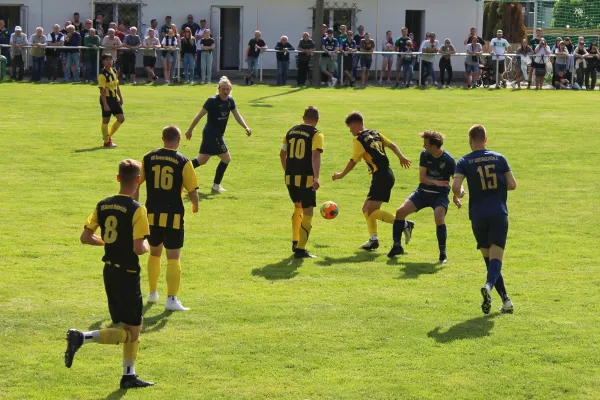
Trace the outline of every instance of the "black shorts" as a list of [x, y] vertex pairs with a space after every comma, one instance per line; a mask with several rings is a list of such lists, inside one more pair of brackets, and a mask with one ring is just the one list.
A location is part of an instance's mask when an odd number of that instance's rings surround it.
[[427, 207], [431, 207], [434, 211], [437, 207], [441, 206], [445, 208], [447, 213], [449, 205], [449, 195], [445, 193], [430, 193], [422, 190], [418, 189], [412, 194], [407, 198], [415, 205], [417, 211]]
[[166, 249], [173, 250], [182, 248], [184, 243], [184, 233], [183, 224], [181, 224], [180, 229], [176, 229], [156, 226], [150, 226], [150, 235], [148, 238], [148, 242], [150, 246], [157, 247], [163, 244]]
[[155, 67], [156, 61], [156, 57], [150, 56], [143, 56], [143, 64], [144, 68], [150, 67], [150, 68], [154, 69]]
[[202, 142], [201, 144], [199, 153], [201, 154], [214, 155], [218, 155], [223, 154], [229, 152], [227, 147], [223, 136], [213, 136], [211, 137], [207, 136], [203, 136]]
[[126, 266], [122, 265], [118, 267], [110, 264], [105, 264], [103, 275], [104, 275], [105, 290], [107, 295], [109, 311], [113, 324], [122, 323], [133, 326], [139, 326], [142, 322], [142, 315], [143, 303], [140, 285], [140, 269], [139, 265], [134, 268], [129, 270]]
[[344, 55], [343, 60], [343, 71], [352, 71], [353, 61], [353, 57], [351, 56], [345, 57]]
[[543, 66], [535, 69], [535, 76], [538, 77], [545, 77], [546, 73], [546, 68], [544, 64]]
[[[498, 63], [499, 74], [501, 74], [505, 72], [505, 60], [499, 60]], [[494, 60], [494, 66], [495, 68], [496, 63]], [[501, 80], [501, 77], [500, 78]]]
[[316, 207], [316, 192], [311, 188], [304, 188], [296, 186], [288, 185], [287, 186], [290, 198], [294, 203], [301, 203], [302, 208]]
[[110, 109], [109, 111], [105, 111], [102, 103], [102, 100], [100, 98], [100, 104], [102, 112], [102, 118], [110, 118], [111, 116], [112, 115], [117, 116], [115, 115], [123, 114], [123, 110], [117, 98], [115, 97], [107, 97], [106, 99], [108, 105]]
[[505, 214], [500, 216], [496, 216], [473, 220], [471, 221], [473, 233], [477, 243], [477, 249], [483, 248], [488, 250], [492, 244], [504, 249], [507, 241], [508, 223], [508, 218]]
[[545, 68], [545, 65], [544, 64], [540, 64], [534, 61], [532, 61], [531, 64], [531, 68], [534, 69], [539, 68], [543, 68], [541, 67]]
[[389, 202], [390, 197], [392, 189], [395, 183], [395, 178], [392, 170], [388, 168], [387, 170], [378, 171], [372, 174], [372, 180], [370, 189], [366, 199], [376, 201]]

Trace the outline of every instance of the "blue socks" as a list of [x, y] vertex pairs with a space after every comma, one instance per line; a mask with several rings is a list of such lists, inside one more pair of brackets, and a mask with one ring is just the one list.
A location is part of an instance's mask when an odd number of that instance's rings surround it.
[[496, 286], [497, 281], [501, 275], [502, 261], [501, 261], [497, 259], [490, 260], [487, 276], [487, 284], [488, 284], [492, 287]]
[[[495, 287], [498, 294], [499, 294], [503, 301], [508, 297], [503, 278], [502, 274], [500, 273], [495, 283]], [[488, 257], [484, 257], [484, 261], [486, 265], [486, 269], [488, 270], [488, 279], [489, 281], [489, 276], [490, 260]], [[500, 263], [500, 269], [502, 264], [503, 263], [498, 260], [493, 260]]]
[[405, 228], [405, 220], [395, 220], [393, 224], [393, 239], [394, 245], [400, 245], [401, 247], [401, 240], [403, 231]]
[[200, 166], [198, 161], [197, 158], [193, 158], [195, 159], [192, 159], [192, 164], [194, 169], [198, 168]]
[[214, 183], [215, 184], [219, 185], [222, 181], [223, 177], [228, 166], [228, 164], [221, 161], [217, 167], [215, 176]]
[[445, 224], [441, 224], [443, 225], [437, 225], [436, 230], [437, 237], [440, 253], [440, 259], [441, 257], [446, 255], [446, 247], [447, 233], [447, 229]]

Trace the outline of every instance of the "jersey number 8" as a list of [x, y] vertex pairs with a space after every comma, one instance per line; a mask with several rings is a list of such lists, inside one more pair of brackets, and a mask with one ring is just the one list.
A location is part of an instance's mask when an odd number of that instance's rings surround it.
[[292, 159], [294, 158], [299, 159], [303, 159], [305, 155], [306, 145], [306, 143], [304, 139], [299, 139], [293, 138], [289, 141], [290, 145], [289, 158]]
[[154, 174], [154, 187], [157, 189], [170, 190], [173, 186], [173, 173], [174, 171], [172, 167], [168, 166], [161, 167], [159, 164], [151, 168]]
[[482, 191], [495, 189], [498, 187], [497, 180], [497, 174], [491, 171], [495, 168], [495, 165], [486, 165], [485, 167], [479, 166], [477, 170], [480, 176], [482, 187]]
[[114, 243], [117, 239], [118, 234], [117, 229], [118, 219], [114, 216], [108, 216], [105, 221], [105, 230], [103, 240], [106, 244], [110, 244]]

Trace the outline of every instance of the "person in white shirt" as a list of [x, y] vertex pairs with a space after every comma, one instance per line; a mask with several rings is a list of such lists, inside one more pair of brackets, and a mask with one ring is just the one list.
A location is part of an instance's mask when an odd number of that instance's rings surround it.
[[167, 36], [162, 39], [162, 47], [168, 49], [163, 55], [163, 65], [164, 77], [166, 84], [170, 83], [171, 71], [172, 65], [174, 60], [176, 56], [174, 51], [178, 46], [179, 43], [175, 34], [176, 30], [170, 29], [169, 28]]
[[431, 77], [433, 85], [437, 86], [438, 84], [435, 78], [434, 66], [433, 63], [435, 60], [435, 56], [439, 51], [440, 45], [438, 40], [436, 40], [436, 35], [434, 32], [430, 32], [427, 40], [421, 43], [421, 48], [418, 50], [424, 54], [421, 57], [422, 62], [421, 81], [422, 85], [425, 85], [427, 81], [427, 78]]
[[[497, 33], [497, 37], [492, 39], [490, 43], [490, 52], [493, 56], [492, 60], [494, 61], [493, 65], [494, 69], [498, 64], [498, 75], [504, 84], [506, 81], [502, 77], [505, 71], [505, 57], [506, 49], [510, 48], [510, 44], [507, 40], [503, 38], [503, 31], [498, 29]], [[501, 87], [497, 81], [496, 88], [498, 89]]]
[[196, 40], [196, 64], [195, 69], [196, 77], [201, 78], [201, 74], [200, 73], [202, 69], [201, 59], [202, 47], [201, 42], [205, 37], [205, 33], [207, 29], [207, 22], [205, 18], [200, 19], [200, 25], [198, 29], [194, 32], [194, 36]]
[[534, 60], [536, 64], [535, 74], [536, 78], [536, 89], [542, 89], [546, 72], [546, 64], [549, 60], [549, 57], [547, 57], [551, 52], [550, 48], [547, 44], [546, 40], [543, 37], [535, 50], [535, 56]]

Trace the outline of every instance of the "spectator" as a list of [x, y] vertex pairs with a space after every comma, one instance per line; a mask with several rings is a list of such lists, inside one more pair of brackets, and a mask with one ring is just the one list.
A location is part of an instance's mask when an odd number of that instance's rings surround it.
[[521, 89], [520, 83], [524, 81], [526, 76], [528, 76], [527, 68], [530, 63], [531, 65], [531, 57], [534, 53], [533, 49], [529, 46], [526, 38], [522, 40], [521, 46], [515, 52], [520, 56], [518, 61], [520, 66], [517, 77], [516, 81], [512, 85], [513, 89]]
[[126, 36], [123, 45], [122, 55], [123, 73], [126, 77], [130, 77], [130, 82], [136, 85], [136, 70], [135, 72], [137, 54], [138, 50], [141, 46], [141, 40], [137, 33], [137, 27], [131, 27], [129, 35]]
[[[52, 82], [56, 81], [59, 77], [61, 73], [61, 57], [59, 49], [52, 49], [46, 48], [47, 61], [49, 66], [49, 80]], [[60, 27], [57, 23], [53, 26], [53, 30], [48, 36], [48, 47], [62, 47], [64, 44], [64, 35], [60, 31]]]
[[[391, 85], [391, 73], [393, 62], [394, 54], [383, 54], [382, 70], [381, 77], [379, 83], [382, 84], [385, 79], [387, 71], [387, 83]], [[382, 47], [382, 52], [393, 52], [395, 48], [395, 44], [392, 36], [392, 32], [388, 30], [386, 33], [386, 37], [383, 42]]]
[[168, 34], [168, 30], [170, 29], [171, 25], [171, 20], [172, 20], [171, 16], [166, 16], [165, 20], [165, 24], [161, 26], [160, 31], [160, 36], [161, 42]]
[[84, 78], [86, 82], [93, 82], [98, 74], [95, 72], [98, 68], [98, 53], [97, 49], [101, 46], [100, 38], [96, 34], [96, 30], [93, 28], [89, 28], [88, 35], [84, 37], [84, 41], [83, 45], [90, 49], [85, 52], [85, 73]]
[[193, 39], [195, 34], [200, 28], [200, 26], [196, 23], [194, 22], [192, 13], [187, 16], [187, 22], [182, 25], [181, 35], [184, 36], [185, 30], [186, 32], [186, 28], [190, 28], [190, 32], [192, 33], [192, 37]]
[[569, 89], [569, 80], [565, 78], [565, 72], [562, 70], [556, 74], [555, 80], [553, 82], [554, 89], [563, 90]]
[[[486, 50], [486, 43], [484, 39], [477, 35], [476, 27], [475, 29], [474, 27], [470, 29], [470, 31], [469, 35], [466, 40], [465, 38], [464, 45], [467, 46], [472, 43], [472, 37], [476, 37], [477, 38], [477, 42], [482, 46], [482, 52]], [[470, 75], [468, 74], [466, 75], [467, 85], [470, 85]], [[481, 74], [482, 70], [478, 70], [478, 74], [477, 79]], [[465, 69], [466, 69], [470, 68], [467, 66], [466, 59], [465, 60]]]
[[370, 33], [365, 33], [363, 40], [362, 40], [359, 48], [361, 53], [367, 53], [365, 54], [361, 54], [360, 64], [361, 62], [361, 75], [362, 87], [366, 87], [366, 83], [368, 79], [369, 75], [369, 71], [372, 65], [372, 53], [375, 51], [376, 45], [375, 41], [370, 37]]
[[412, 47], [413, 51], [417, 51], [419, 47], [417, 41], [415, 39], [414, 33], [409, 33], [409, 40], [411, 41], [412, 45]]
[[572, 43], [570, 38], [568, 37], [566, 37], [564, 41], [565, 41], [565, 46], [569, 52], [569, 54], [573, 54], [574, 49], [574, 45]]
[[[490, 52], [493, 56], [493, 61], [497, 61], [494, 65], [494, 70], [497, 66], [498, 69], [497, 74], [500, 79], [505, 85], [506, 81], [503, 77], [505, 70], [505, 53], [507, 48], [510, 49], [510, 44], [507, 40], [503, 38], [503, 33], [502, 29], [497, 31], [497, 36], [491, 40], [490, 45]], [[496, 85], [497, 90], [501, 87], [498, 81]]]
[[105, 33], [103, 23], [104, 17], [101, 15], [97, 15], [96, 18], [94, 25], [94, 28], [96, 32], [96, 35], [101, 41], [105, 35]]
[[554, 63], [554, 72], [552, 81], [553, 83], [557, 80], [557, 76], [559, 72], [563, 72], [562, 76], [564, 76], [567, 68], [567, 64], [569, 55], [568, 50], [566, 49], [564, 41], [560, 41], [557, 48], [550, 52], [556, 55]]
[[[537, 28], [534, 36], [529, 44], [534, 51], [536, 50], [542, 39], [543, 32], [542, 28]], [[528, 90], [531, 86], [531, 83], [533, 74], [535, 70], [543, 68], [539, 65], [535, 62], [537, 57], [534, 57], [531, 64], [531, 68], [529, 72], [528, 79]], [[544, 64], [543, 69], [546, 68]], [[569, 43], [570, 45], [570, 38]], [[567, 43], [564, 44], [567, 45]]]
[[321, 39], [325, 38], [327, 35], [328, 25], [326, 24], [322, 24], [321, 31]]
[[297, 86], [304, 86], [306, 82], [307, 77], [309, 70], [309, 66], [312, 53], [315, 49], [315, 44], [311, 38], [308, 32], [304, 32], [300, 41], [297, 48], [299, 52], [298, 57], [298, 67]]
[[93, 27], [92, 24], [92, 20], [90, 19], [86, 19], [80, 32], [80, 33], [82, 40], [84, 40], [86, 35], [88, 34], [90, 29]]
[[22, 81], [24, 72], [24, 51], [22, 47], [28, 45], [28, 41], [26, 36], [22, 33], [22, 29], [20, 26], [16, 26], [14, 32], [11, 36], [10, 42], [11, 46], [12, 70], [12, 80]]
[[[408, 54], [402, 55], [402, 60], [396, 60], [402, 63], [403, 79], [405, 88], [409, 88], [411, 84], [414, 71], [414, 64], [417, 56], [411, 54], [413, 51], [413, 44], [409, 39], [406, 43], [406, 48], [403, 52]], [[397, 81], [396, 87], [398, 87], [398, 83]]]
[[[79, 62], [80, 56], [79, 49], [73, 49], [71, 50], [66, 50], [66, 67], [64, 73], [64, 78], [65, 82], [68, 82], [70, 77], [71, 68], [74, 67], [73, 78], [75, 82], [79, 82], [80, 75]], [[78, 47], [82, 44], [81, 41], [81, 37], [79, 33], [75, 31], [75, 27], [71, 25], [67, 27], [67, 34], [64, 38], [64, 46], [69, 47]]]
[[204, 36], [201, 40], [201, 81], [205, 83], [211, 83], [212, 74], [213, 56], [213, 51], [216, 45], [215, 40], [211, 37], [211, 33], [210, 29], [204, 29]]
[[126, 29], [124, 24], [119, 24], [117, 29], [115, 33], [117, 37], [122, 41], [120, 42], [124, 42], [126, 35], [127, 37]]
[[65, 36], [66, 36], [68, 32], [67, 27], [68, 29], [68, 26], [72, 25], [71, 21], [65, 21], [64, 25], [64, 29], [60, 31], [62, 32], [61, 33]]
[[466, 49], [467, 55], [465, 59], [465, 63], [467, 78], [467, 89], [469, 89], [476, 86], [476, 81], [479, 75], [479, 67], [480, 57], [483, 52], [483, 46], [479, 42], [477, 36], [471, 36], [471, 43], [468, 44]]
[[[354, 35], [354, 40], [358, 49], [360, 48], [361, 41], [363, 40], [364, 36], [364, 27], [363, 25], [359, 25], [357, 31], [358, 29], [358, 33]], [[353, 58], [353, 62], [352, 75], [355, 80], [357, 76], [357, 73], [361, 58], [359, 54], [354, 54]]]
[[546, 64], [548, 61], [548, 56], [550, 53], [550, 49], [547, 44], [546, 40], [543, 37], [535, 50], [535, 56], [534, 60], [536, 64], [535, 72], [536, 80], [536, 89], [542, 89], [547, 68]]
[[348, 31], [348, 36], [346, 40], [340, 45], [340, 49], [342, 53], [343, 61], [343, 73], [345, 74], [346, 80], [345, 84], [351, 86], [349, 87], [354, 87], [355, 80], [352, 76], [353, 56], [357, 49], [356, 44], [353, 38], [352, 31]]
[[245, 59], [248, 64], [248, 74], [245, 78], [246, 85], [250, 84], [251, 85], [255, 83], [253, 79], [258, 70], [259, 55], [266, 49], [267, 49], [267, 45], [261, 37], [261, 32], [257, 30], [255, 32], [255, 37], [249, 41], [246, 53]]
[[423, 86], [426, 85], [427, 78], [431, 77], [432, 83], [433, 85], [437, 86], [438, 84], [435, 77], [433, 62], [435, 60], [435, 56], [438, 52], [440, 47], [439, 42], [436, 38], [436, 34], [432, 32], [428, 34], [428, 40], [425, 40], [422, 44], [420, 50], [423, 54], [421, 57], [422, 61], [422, 65], [423, 71], [421, 71], [421, 82]]
[[[551, 49], [551, 54], [555, 54], [555, 51], [559, 48], [559, 44], [563, 41], [561, 37], [557, 37], [555, 40], [554, 44]], [[556, 59], [555, 57], [550, 59], [550, 61], [553, 65], [553, 71], [552, 82], [554, 83], [556, 79]]]
[[175, 56], [175, 50], [178, 45], [178, 41], [174, 31], [171, 29], [169, 29], [166, 37], [163, 38], [162, 43], [162, 47], [168, 49], [163, 55], [163, 69], [165, 82], [169, 84], [170, 82], [172, 64]]
[[[10, 45], [10, 39], [11, 35], [10, 32], [5, 25], [5, 21], [2, 19], [0, 19], [0, 45]], [[10, 64], [10, 48], [6, 47], [0, 47], [0, 55], [5, 56], [9, 62]]]
[[146, 29], [144, 36], [144, 38], [146, 38], [150, 36], [149, 31], [152, 30], [154, 31], [155, 37], [156, 38], [158, 38], [158, 22], [156, 19], [152, 19], [150, 25], [150, 27]]
[[[80, 32], [81, 40], [81, 46], [85, 46], [85, 39], [88, 34], [90, 29], [92, 29], [92, 19], [86, 19]], [[88, 50], [80, 50], [80, 68], [85, 79], [87, 75], [85, 71], [86, 61], [86, 57], [88, 54]]]
[[329, 28], [326, 33], [327, 33], [326, 37], [322, 40], [321, 47], [324, 52], [321, 56], [320, 63], [320, 67], [321, 71], [327, 78], [329, 87], [333, 87], [336, 85], [337, 81], [333, 74], [336, 68], [335, 61], [336, 54], [339, 49], [339, 45], [337, 41], [333, 36], [334, 32], [332, 28]]
[[[181, 39], [181, 51], [183, 56], [184, 74], [184, 82], [186, 81], [192, 85], [194, 81], [195, 60], [196, 50], [196, 43], [195, 39], [192, 34], [192, 29], [188, 25], [183, 31], [183, 36]], [[190, 21], [190, 16], [188, 16], [188, 21]]]
[[75, 31], [81, 34], [81, 32], [83, 28], [82, 24], [80, 21], [80, 14], [77, 12], [76, 11], [73, 15], [73, 20], [72, 24], [74, 27]]
[[288, 42], [288, 36], [282, 36], [279, 42], [275, 45], [275, 50], [280, 52], [276, 53], [277, 63], [277, 85], [286, 85], [287, 81], [287, 77], [289, 68], [289, 62], [290, 56], [289, 52], [295, 50], [293, 46]]
[[583, 88], [584, 84], [584, 75], [586, 68], [586, 57], [588, 53], [585, 47], [585, 44], [583, 36], [580, 36], [578, 40], [578, 46], [573, 52], [575, 60], [576, 77], [576, 81], [579, 87], [578, 89]]
[[453, 72], [452, 68], [451, 55], [455, 54], [456, 50], [452, 44], [450, 39], [446, 38], [443, 45], [440, 49], [440, 54], [442, 54], [439, 62], [440, 76], [440, 82], [443, 87], [445, 80], [444, 81], [445, 71], [449, 75], [445, 85], [446, 88], [450, 88], [450, 84], [452, 80]]
[[157, 49], [161, 48], [160, 40], [156, 36], [156, 32], [152, 27], [148, 31], [148, 36], [144, 39], [142, 48], [144, 48], [143, 55], [143, 64], [148, 76], [147, 83], [150, 83], [158, 79], [154, 71], [157, 57]]
[[112, 58], [113, 62], [113, 69], [117, 62], [117, 51], [122, 45], [121, 40], [116, 36], [114, 28], [110, 28], [107, 35], [102, 39], [103, 54], [110, 54]]
[[[569, 57], [567, 65], [567, 71], [565, 74], [565, 78], [569, 80], [571, 83], [572, 79], [572, 74], [571, 70], [575, 69], [574, 65], [574, 61], [573, 57]], [[574, 46], [569, 37], [568, 37], [564, 39], [565, 43], [565, 46], [570, 54], [573, 54], [574, 48]]]
[[[394, 51], [402, 53], [406, 52], [407, 48], [407, 44], [410, 40], [408, 33], [408, 28], [404, 27], [401, 30], [401, 36], [395, 41], [394, 46]], [[401, 79], [401, 67], [408, 65], [404, 63], [405, 58], [403, 54], [398, 54], [396, 64], [396, 87], [399, 87]], [[410, 58], [412, 61], [412, 54]], [[412, 76], [412, 71], [410, 75]]]
[[32, 61], [32, 73], [31, 82], [37, 82], [41, 81], [42, 74], [44, 70], [45, 54], [45, 50], [47, 39], [43, 34], [43, 28], [39, 27], [36, 29], [36, 33], [31, 36], [29, 42], [32, 47], [31, 51]]
[[[344, 43], [348, 38], [347, 27], [343, 24], [339, 26], [339, 33], [335, 32], [337, 33], [336, 38], [338, 40], [338, 44], [341, 50], [341, 47], [342, 49]], [[336, 69], [338, 80], [342, 73], [341, 62], [343, 56], [341, 52], [337, 53]]]
[[[202, 61], [201, 55], [202, 51], [201, 46], [201, 42], [205, 35], [206, 28], [207, 22], [203, 17], [200, 21], [200, 25], [198, 29], [194, 33], [196, 41], [196, 47], [197, 45], [196, 52], [196, 76], [202, 79], [201, 75], [202, 67], [201, 63]], [[212, 58], [212, 53], [211, 56]]]
[[[600, 54], [597, 45], [597, 41], [593, 40], [591, 43], [589, 48], [587, 49], [589, 57], [586, 60], [587, 64], [587, 68], [585, 74], [585, 81], [586, 89], [590, 90], [594, 90], [596, 85], [597, 79], [597, 68], [599, 64]], [[590, 83], [590, 77], [591, 79], [591, 86]]]

